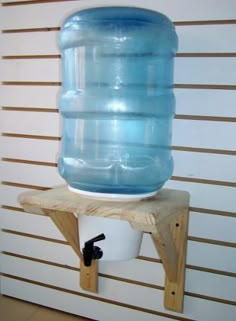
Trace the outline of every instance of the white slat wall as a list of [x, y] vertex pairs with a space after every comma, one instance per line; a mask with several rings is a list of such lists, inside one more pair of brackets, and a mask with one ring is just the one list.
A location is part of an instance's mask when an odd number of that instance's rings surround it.
[[126, 262], [108, 263], [100, 262], [99, 293], [94, 295], [79, 288], [79, 260], [48, 217], [25, 214], [17, 201], [19, 194], [28, 190], [40, 190], [63, 183], [57, 171], [56, 165], [60, 139], [60, 118], [58, 114], [58, 97], [61, 79], [60, 68], [60, 54], [57, 47], [57, 38], [60, 25], [69, 14], [83, 8], [105, 5], [133, 5], [132, 0], [77, 0], [73, 1], [51, 0], [26, 1], [4, 0], [0, 9], [0, 56], [0, 107], [0, 161], [0, 245], [1, 293], [7, 295], [101, 321], [135, 320], [140, 321], [166, 321], [170, 320], [189, 321], [232, 321], [236, 319], [236, 219], [236, 127], [236, 0], [180, 0], [176, 1], [146, 0], [136, 0], [134, 5], [160, 11], [174, 20], [179, 38], [179, 49], [175, 65], [175, 93], [177, 101], [177, 112], [173, 127], [173, 154], [175, 162], [174, 175], [165, 187], [187, 190], [191, 193], [191, 203], [184, 310], [183, 314], [168, 311], [163, 308], [164, 271], [149, 235], [144, 236], [140, 257]]

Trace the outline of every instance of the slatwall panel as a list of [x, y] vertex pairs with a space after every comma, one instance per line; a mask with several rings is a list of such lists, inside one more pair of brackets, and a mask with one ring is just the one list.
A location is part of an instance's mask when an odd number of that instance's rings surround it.
[[56, 164], [60, 141], [61, 123], [58, 113], [58, 98], [61, 78], [60, 69], [60, 55], [56, 43], [61, 22], [71, 13], [82, 8], [103, 5], [134, 5], [132, 0], [30, 1], [3, 0], [0, 9], [0, 54], [2, 58], [0, 62], [0, 128], [1, 132], [0, 141], [0, 205], [0, 244], [1, 292], [7, 295], [102, 321], [138, 320], [143, 321], [193, 320], [198, 321], [233, 321], [236, 317], [236, 239], [235, 228], [236, 190], [235, 149], [236, 91], [236, 0], [163, 1], [135, 0], [135, 5], [163, 12], [174, 21], [179, 38], [179, 51], [176, 58], [175, 71], [175, 92], [177, 103], [177, 112], [173, 126], [173, 154], [175, 162], [174, 175], [165, 187], [187, 190], [191, 193], [191, 204], [187, 262], [184, 314], [167, 311], [163, 308], [164, 271], [149, 235], [144, 236], [140, 256], [136, 259], [125, 262], [109, 263], [100, 262], [99, 294], [91, 294], [79, 288], [79, 260], [48, 217], [25, 214], [17, 201], [19, 194], [31, 190], [42, 190], [63, 183], [57, 171]]

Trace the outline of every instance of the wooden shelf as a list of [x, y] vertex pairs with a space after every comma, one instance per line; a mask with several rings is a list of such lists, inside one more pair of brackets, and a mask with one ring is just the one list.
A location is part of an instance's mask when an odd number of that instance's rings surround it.
[[26, 212], [42, 215], [47, 215], [51, 218], [80, 259], [80, 284], [83, 289], [94, 292], [97, 292], [98, 265], [97, 260], [92, 260], [92, 265], [88, 267], [84, 265], [83, 256], [79, 247], [78, 221], [77, 214], [79, 214], [128, 221], [133, 229], [150, 233], [164, 267], [166, 275], [165, 281], [164, 300], [164, 308], [178, 312], [183, 312], [183, 306], [185, 275], [186, 250], [187, 242], [189, 198], [189, 193], [183, 191], [167, 189], [163, 189], [154, 197], [137, 201], [123, 202], [96, 200], [82, 197], [77, 194], [70, 192], [66, 186], [60, 186], [49, 190], [25, 193], [20, 196], [20, 202]]

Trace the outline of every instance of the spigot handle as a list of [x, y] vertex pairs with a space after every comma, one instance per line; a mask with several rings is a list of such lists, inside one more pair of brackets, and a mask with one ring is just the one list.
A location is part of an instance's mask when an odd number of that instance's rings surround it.
[[105, 239], [105, 237], [104, 233], [101, 234], [85, 242], [85, 246], [91, 244], [93, 244], [94, 243]]

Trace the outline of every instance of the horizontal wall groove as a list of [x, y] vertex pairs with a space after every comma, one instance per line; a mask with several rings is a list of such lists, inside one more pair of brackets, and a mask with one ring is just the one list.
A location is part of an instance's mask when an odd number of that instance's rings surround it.
[[236, 243], [228, 242], [224, 241], [220, 241], [211, 239], [202, 238], [198, 237], [188, 236], [188, 238], [186, 238], [190, 241], [194, 241], [195, 242], [211, 244], [221, 246], [227, 247], [236, 248]]
[[7, 133], [3, 133], [0, 135], [4, 137], [21, 138], [32, 139], [47, 140], [60, 141], [61, 139], [60, 137], [56, 136], [50, 136], [34, 135], [21, 134]]
[[236, 24], [236, 19], [226, 19], [222, 20], [204, 20], [186, 21], [178, 21], [174, 22], [174, 25], [177, 26], [186, 26], [203, 25], [221, 25]]
[[37, 32], [42, 32], [59, 31], [60, 29], [60, 27], [44, 27], [40, 28], [35, 28], [19, 29], [5, 29], [0, 32], [4, 33], [20, 33]]
[[[234, 52], [228, 52], [230, 53], [224, 52], [218, 52], [206, 53], [202, 52], [200, 53], [196, 52], [188, 53], [183, 52], [183, 53], [180, 52], [176, 54], [177, 59], [178, 58], [223, 58], [236, 57], [236, 53]], [[61, 59], [61, 55], [59, 54], [50, 54], [46, 55], [7, 55], [1, 56], [1, 59], [8, 60], [12, 60], [31, 59]]]
[[3, 253], [4, 255], [17, 258], [30, 261], [44, 264], [61, 268], [63, 268], [74, 271], [80, 271], [80, 269], [78, 268], [67, 265], [62, 264], [50, 261], [45, 260], [32, 257], [19, 254], [18, 253], [14, 253], [6, 251], [2, 251], [2, 255]]
[[176, 114], [175, 119], [190, 120], [208, 121], [228, 122], [236, 122], [236, 117], [232, 117], [214, 116], [210, 116], [194, 115], [190, 115]]
[[150, 262], [156, 263], [160, 263], [163, 262], [159, 259], [157, 259], [155, 258], [138, 255], [137, 258], [138, 259]]
[[3, 185], [15, 187], [27, 189], [39, 190], [44, 191], [51, 189], [48, 187], [36, 186], [34, 185], [24, 184], [12, 182], [5, 181], [1, 181], [1, 185]]
[[67, 241], [60, 240], [51, 238], [45, 237], [38, 235], [31, 234], [29, 233], [25, 233], [13, 230], [5, 229], [3, 227], [2, 232], [6, 233], [20, 236], [28, 238], [35, 239], [48, 242], [56, 243], [60, 244], [67, 245], [69, 246]]
[[189, 210], [193, 212], [209, 214], [213, 215], [217, 215], [229, 217], [235, 217], [236, 219], [236, 212], [231, 212], [216, 210], [201, 208], [196, 207], [192, 207], [190, 206]]
[[198, 52], [186, 53], [183, 52], [182, 54], [181, 52], [176, 54], [176, 57], [180, 57], [193, 58], [197, 57], [201, 58], [208, 58], [206, 57], [213, 58], [223, 58], [232, 57], [236, 57], [236, 53], [234, 52], [212, 52], [207, 53], [203, 52], [199, 53]]
[[62, 56], [58, 54], [56, 55], [19, 55], [15, 56], [13, 55], [5, 56], [1, 56], [1, 59], [8, 60], [26, 59], [60, 59], [61, 57]]
[[214, 180], [198, 178], [188, 177], [173, 176], [172, 175], [171, 180], [185, 182], [190, 182], [204, 184], [217, 185], [221, 186], [236, 187], [236, 183], [235, 182], [223, 181]]
[[[210, 84], [174, 84], [174, 88], [179, 89], [197, 89], [216, 90], [236, 90], [236, 85], [218, 84], [220, 85]], [[25, 85], [32, 86], [61, 86], [61, 82], [46, 82], [38, 81], [40, 82], [34, 81], [2, 81], [1, 85], [12, 85], [27, 86]]]
[[198, 89], [215, 90], [236, 90], [236, 85], [218, 84], [220, 85], [210, 84], [176, 84], [175, 83], [174, 88], [179, 89]]
[[231, 155], [236, 155], [236, 151], [234, 150], [223, 150], [219, 149], [201, 148], [196, 147], [178, 146], [172, 146], [172, 150], [181, 151], [189, 152], [206, 153], [214, 154]]
[[0, 208], [3, 209], [14, 211], [21, 212], [25, 212], [23, 209], [23, 208], [11, 206], [5, 205], [0, 205]]
[[162, 312], [154, 310], [152, 310], [140, 307], [125, 303], [104, 298], [86, 293], [84, 293], [77, 291], [67, 289], [56, 286], [51, 285], [33, 280], [28, 279], [4, 273], [0, 273], [0, 275], [5, 276], [3, 277], [14, 279], [19, 281], [24, 282], [43, 287], [52, 289], [58, 291], [64, 292], [66, 293], [75, 295], [102, 302], [122, 307], [138, 311], [155, 315], [163, 317], [170, 318], [171, 320], [184, 321], [197, 321], [191, 319]]
[[34, 161], [22, 159], [6, 158], [3, 157], [1, 160], [5, 162], [18, 163], [33, 165], [45, 166], [52, 167], [57, 167], [57, 163], [46, 162], [38, 161]]
[[196, 266], [188, 264], [186, 264], [186, 268], [193, 270], [199, 271], [202, 272], [206, 272], [208, 273], [220, 275], [234, 278], [236, 277], [236, 273], [225, 271], [209, 268], [202, 267], [200, 266]]
[[18, 86], [61, 86], [61, 82], [51, 82], [31, 81], [2, 81], [1, 85], [13, 86], [17, 85]]
[[34, 107], [36, 108], [32, 107], [14, 107], [6, 106], [2, 106], [1, 109], [7, 111], [14, 111], [31, 112], [37, 112], [54, 113], [58, 113], [59, 110], [55, 108], [42, 108]]
[[[223, 275], [228, 277], [232, 277], [234, 278], [236, 277], [236, 273], [220, 270], [209, 268], [198, 266], [193, 265], [189, 264], [186, 264], [186, 268], [193, 270], [215, 274]], [[150, 262], [157, 263], [161, 263], [161, 261], [160, 259], [156, 259], [149, 257], [142, 256], [138, 256], [137, 259], [138, 259]]]
[[232, 301], [224, 299], [213, 297], [205, 295], [204, 295], [188, 292], [186, 290], [185, 295], [186, 295], [191, 297], [203, 299], [208, 301], [212, 301], [224, 304], [233, 305], [231, 306], [236, 306], [236, 302], [234, 301]]
[[[29, 5], [39, 4], [52, 3], [62, 2], [69, 1], [67, 0], [36, 0], [26, 1], [22, 0], [21, 2], [20, 0], [16, 2], [8, 2], [2, 3], [2, 6], [12, 6]], [[70, 1], [76, 1], [78, 0], [68, 0]]]

